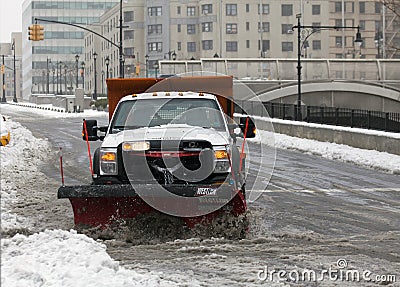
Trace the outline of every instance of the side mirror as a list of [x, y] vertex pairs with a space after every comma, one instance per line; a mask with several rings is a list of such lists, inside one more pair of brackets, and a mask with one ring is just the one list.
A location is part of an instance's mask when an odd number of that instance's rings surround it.
[[[256, 134], [256, 128], [254, 122], [254, 120], [250, 117], [241, 117], [239, 126], [243, 133], [243, 135], [246, 131], [246, 138], [254, 138]], [[246, 125], [247, 127], [247, 133], [246, 130]]]
[[83, 140], [86, 140], [85, 127], [85, 121], [86, 123], [86, 129], [87, 133], [88, 141], [96, 141], [100, 138], [97, 135], [97, 120], [86, 120], [84, 119], [82, 130], [82, 136]]

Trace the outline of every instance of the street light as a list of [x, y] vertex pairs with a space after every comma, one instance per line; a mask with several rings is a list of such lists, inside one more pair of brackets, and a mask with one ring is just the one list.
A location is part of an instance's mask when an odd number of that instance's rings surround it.
[[381, 49], [383, 42], [382, 32], [380, 30], [378, 26], [378, 29], [375, 35], [374, 42], [377, 49], [377, 59], [382, 58], [381, 55]]
[[75, 55], [76, 65], [76, 88], [78, 88], [79, 76], [79, 55], [77, 55], [79, 54]]
[[58, 71], [59, 69], [58, 76], [58, 83], [57, 87], [58, 85], [57, 92], [60, 94], [62, 94], [62, 76], [61, 71], [62, 65], [62, 61], [59, 61], [58, 64]]
[[362, 43], [362, 40], [359, 26], [317, 26], [301, 25], [301, 14], [296, 14], [297, 24], [292, 27], [292, 31], [297, 30], [297, 47], [298, 51], [297, 58], [297, 64], [298, 86], [297, 110], [296, 117], [297, 120], [301, 120], [301, 101], [302, 103], [301, 96], [301, 71], [302, 67], [301, 62], [301, 53], [302, 49], [310, 36], [315, 33], [322, 30], [337, 29], [335, 30], [344, 29], [357, 29], [356, 38], [354, 42], [360, 47]]
[[106, 77], [108, 80], [109, 76], [109, 66], [110, 60], [108, 56], [105, 58], [106, 72]]
[[85, 63], [83, 60], [81, 63], [81, 69], [82, 83], [82, 87], [84, 91], [85, 85], [85, 81], [84, 77], [85, 73]]
[[97, 53], [95, 52], [93, 53], [94, 65], [94, 90], [93, 99], [96, 100], [97, 100], [97, 70], [96, 65]]
[[149, 57], [146, 53], [145, 58], [146, 72], [146, 78], [148, 78], [148, 65]]
[[56, 93], [55, 88], [55, 69], [53, 65], [52, 71], [53, 77], [52, 76], [53, 80], [52, 78], [53, 94], [55, 94]]
[[16, 63], [15, 54], [16, 50], [15, 45], [15, 39], [13, 39], [12, 47], [13, 53], [13, 67], [14, 71], [13, 69], [14, 83], [14, 93], [13, 102], [17, 102], [16, 91], [17, 86], [16, 85]]
[[46, 91], [48, 95], [49, 93], [49, 89], [50, 91], [49, 84], [50, 80], [49, 79], [49, 73], [50, 75], [49, 67], [49, 63], [51, 63], [51, 59], [47, 58], [46, 59], [46, 69], [47, 73], [46, 86]]
[[5, 73], [4, 69], [5, 65], [5, 55], [2, 55], [2, 71], [1, 69], [2, 77], [2, 100], [0, 101], [5, 102], [6, 102], [5, 89]]
[[155, 78], [157, 78], [157, 75], [159, 67], [158, 61], [157, 60], [154, 64], [154, 66], [153, 66], [155, 70]]

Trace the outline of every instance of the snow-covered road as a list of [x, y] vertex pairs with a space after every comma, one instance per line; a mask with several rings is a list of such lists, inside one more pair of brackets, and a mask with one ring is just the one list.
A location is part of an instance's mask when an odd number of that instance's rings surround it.
[[[42, 174], [39, 164], [54, 156], [48, 140], [35, 138], [30, 131], [10, 119], [6, 122], [12, 133], [11, 145], [1, 148], [1, 229], [3, 237], [1, 241], [1, 286], [220, 286], [304, 286], [304, 282], [283, 279], [272, 282], [259, 280], [258, 273], [266, 267], [284, 271], [311, 269], [317, 272], [331, 268], [337, 268], [338, 259], [346, 259], [349, 269], [360, 271], [370, 270], [374, 275], [400, 275], [400, 220], [398, 216], [400, 212], [399, 176], [393, 175], [385, 177], [393, 181], [382, 188], [316, 189], [311, 193], [307, 190], [272, 190], [263, 194], [261, 198], [250, 206], [251, 231], [248, 238], [239, 241], [216, 238], [203, 239], [195, 238], [162, 242], [156, 240], [147, 244], [135, 245], [118, 239], [96, 240], [72, 230], [72, 217], [69, 203], [55, 198], [58, 183]], [[293, 138], [282, 135], [274, 135], [276, 147], [299, 151], [392, 173], [400, 171], [400, 156], [350, 148], [333, 144]], [[374, 276], [374, 282], [346, 282], [328, 279], [318, 282], [318, 286], [381, 286]], [[61, 117], [60, 113], [37, 111], [40, 117]], [[255, 139], [267, 143], [271, 136], [262, 132], [261, 138]], [[10, 106], [17, 111], [31, 112], [29, 108]], [[332, 169], [337, 167], [332, 160]], [[309, 177], [319, 177], [311, 173]]]

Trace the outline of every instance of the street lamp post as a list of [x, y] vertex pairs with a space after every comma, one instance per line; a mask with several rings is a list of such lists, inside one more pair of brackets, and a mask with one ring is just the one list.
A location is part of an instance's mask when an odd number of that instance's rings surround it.
[[83, 60], [81, 63], [81, 67], [82, 83], [82, 87], [84, 90], [85, 86], [85, 77], [84, 79], [85, 71], [85, 63]]
[[50, 82], [49, 77], [50, 77], [49, 73], [50, 75], [49, 67], [49, 63], [51, 63], [51, 59], [47, 58], [46, 59], [46, 70], [47, 74], [46, 77], [47, 75], [46, 82], [46, 93], [49, 94], [49, 93], [50, 87], [49, 89]]
[[67, 86], [67, 69], [68, 67], [66, 63], [64, 66], [64, 81], [65, 89], [65, 93], [68, 94], [67, 89], [68, 91]]
[[58, 66], [59, 70], [58, 75], [58, 89], [59, 87], [58, 93], [61, 94], [62, 94], [62, 76], [61, 71], [62, 65], [62, 61], [59, 61]]
[[5, 65], [5, 55], [2, 55], [2, 72], [1, 70], [2, 74], [2, 100], [0, 101], [5, 102], [6, 102], [5, 89], [5, 73], [4, 69]]
[[356, 38], [354, 42], [361, 47], [362, 42], [360, 30], [360, 26], [317, 26], [301, 25], [301, 13], [296, 15], [297, 20], [297, 24], [292, 27], [293, 32], [297, 28], [297, 46], [298, 50], [297, 57], [297, 70], [298, 80], [297, 78], [298, 86], [297, 110], [296, 117], [297, 120], [301, 120], [302, 116], [301, 115], [301, 104], [302, 100], [301, 87], [301, 72], [302, 68], [301, 61], [301, 51], [310, 36], [316, 32], [323, 30], [336, 29], [336, 30], [343, 29], [357, 29]]
[[157, 79], [158, 74], [158, 70], [159, 66], [158, 61], [154, 64], [155, 74], [155, 78]]
[[75, 55], [76, 65], [76, 88], [78, 88], [79, 76], [79, 63], [78, 65], [79, 59], [79, 55], [77, 55], [79, 54]]
[[105, 74], [103, 70], [101, 72], [101, 92], [103, 96], [104, 94], [104, 74]]
[[52, 72], [53, 73], [52, 82], [53, 93], [54, 95], [56, 91], [55, 90], [55, 69], [53, 65]]
[[382, 55], [381, 49], [383, 41], [382, 33], [380, 31], [379, 26], [376, 35], [375, 33], [375, 38], [374, 40], [375, 46], [377, 49], [377, 58], [380, 59]]
[[123, 27], [122, 22], [123, 24], [122, 11], [122, 0], [120, 0], [120, 6], [119, 29], [120, 35], [119, 40], [119, 59], [120, 65], [119, 76], [120, 78], [124, 78], [124, 67], [123, 50], [123, 39], [122, 41], [123, 33]]
[[146, 72], [146, 78], [148, 78], [148, 65], [149, 57], [146, 53], [145, 58]]
[[17, 102], [16, 91], [17, 86], [16, 85], [16, 61], [15, 54], [16, 50], [15, 45], [15, 39], [13, 39], [12, 47], [13, 53], [13, 68], [14, 84], [14, 89], [13, 102]]
[[96, 65], [97, 53], [95, 52], [93, 53], [94, 67], [94, 90], [93, 99], [96, 100], [97, 100], [97, 69]]
[[110, 78], [109, 77], [109, 68], [110, 58], [108, 56], [105, 58], [106, 72], [106, 79]]

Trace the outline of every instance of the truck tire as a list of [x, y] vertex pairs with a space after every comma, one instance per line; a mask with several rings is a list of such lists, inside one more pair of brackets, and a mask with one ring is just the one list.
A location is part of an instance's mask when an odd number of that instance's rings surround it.
[[94, 153], [93, 158], [93, 172], [95, 177], [99, 177], [100, 173], [100, 148], [97, 148]]

